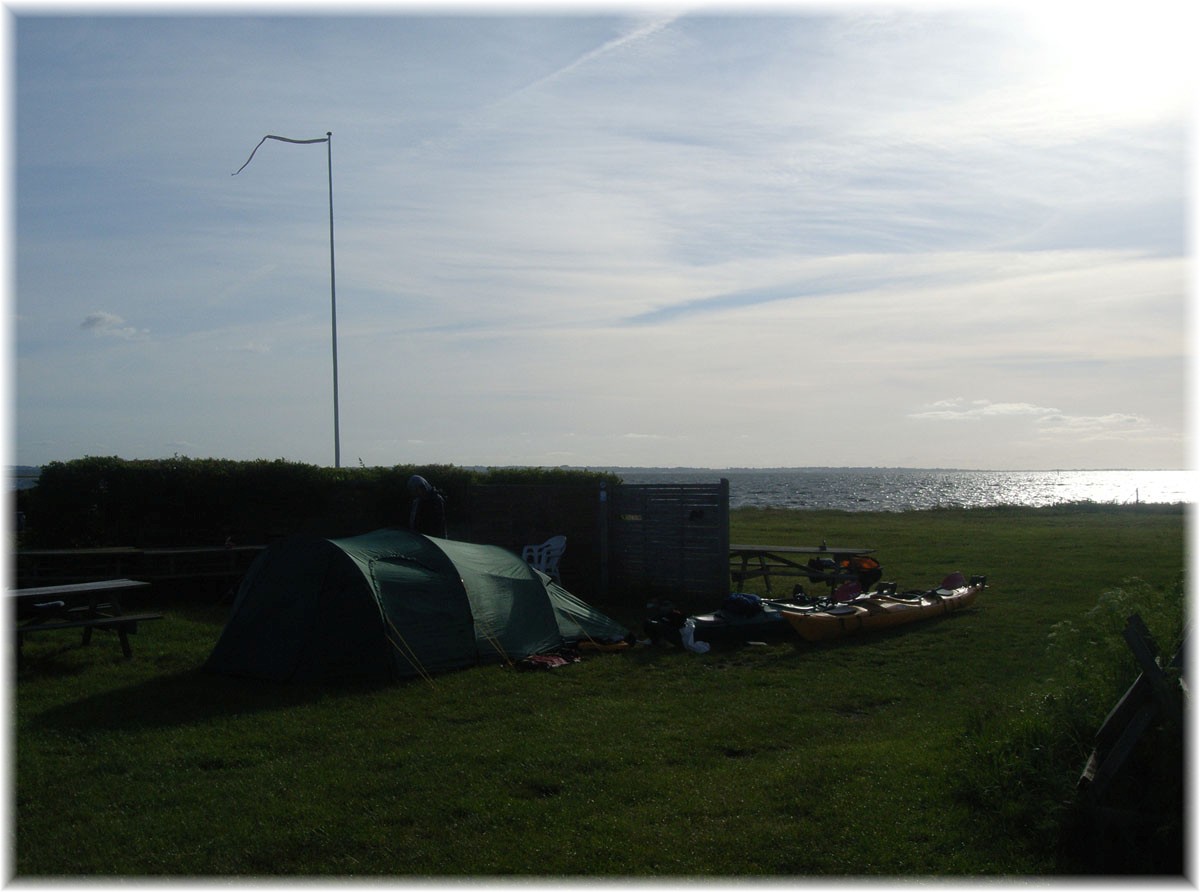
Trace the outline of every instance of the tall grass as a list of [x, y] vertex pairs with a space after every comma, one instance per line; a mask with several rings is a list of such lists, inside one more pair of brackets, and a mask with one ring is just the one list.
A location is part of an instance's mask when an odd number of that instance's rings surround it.
[[1163, 649], [1160, 662], [1165, 666], [1181, 643], [1184, 627], [1185, 590], [1182, 576], [1169, 586], [1155, 587], [1136, 579], [1102, 594], [1094, 607], [1080, 617], [1055, 624], [1047, 638], [1047, 651], [1057, 669], [1052, 683], [1012, 711], [981, 710], [972, 715], [962, 744], [969, 757], [959, 780], [959, 794], [974, 808], [990, 813], [1005, 834], [1079, 872], [1178, 873], [1184, 869], [1183, 833], [1184, 789], [1182, 729], [1165, 719], [1147, 730], [1108, 803], [1140, 817], [1114, 839], [1103, 841], [1094, 810], [1083, 808], [1076, 793], [1080, 770], [1093, 749], [1095, 732], [1140, 671], [1121, 634], [1128, 617], [1138, 615]]
[[[685, 876], [1014, 876], [1076, 871], [1056, 849], [1015, 830], [1044, 803], [1059, 803], [1082, 766], [1044, 716], [1045, 697], [1068, 687], [1048, 637], [1085, 623], [1099, 596], [1137, 574], [1153, 592], [1167, 589], [1184, 565], [1184, 512], [1179, 507], [1130, 506], [1102, 508], [949, 510], [900, 515], [746, 510], [733, 512], [732, 538], [783, 544], [860, 544], [876, 547], [888, 577], [906, 588], [933, 585], [951, 570], [989, 574], [990, 586], [972, 610], [901, 630], [825, 646], [794, 642], [691, 653], [665, 647], [641, 647], [540, 674], [488, 666], [395, 686], [293, 686], [248, 682], [199, 672], [223, 625], [226, 607], [158, 598], [167, 618], [141, 629], [128, 662], [113, 641], [99, 637], [86, 649], [64, 632], [26, 642], [27, 666], [14, 681], [15, 870], [19, 876]], [[643, 619], [636, 593], [619, 593], [604, 609], [634, 627]], [[1027, 783], [1021, 771], [1065, 785], [1051, 789]], [[1052, 747], [1043, 771], [1036, 747]]]

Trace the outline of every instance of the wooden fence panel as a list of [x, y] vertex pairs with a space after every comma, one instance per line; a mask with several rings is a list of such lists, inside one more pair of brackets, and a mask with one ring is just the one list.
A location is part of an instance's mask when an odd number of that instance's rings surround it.
[[621, 485], [615, 489], [609, 511], [610, 548], [609, 581], [615, 597], [622, 600], [664, 597], [686, 604], [716, 606], [729, 591], [729, 481], [722, 479], [718, 484], [653, 484]]
[[639, 607], [653, 597], [667, 597], [677, 602], [715, 607], [729, 591], [729, 533], [728, 480], [712, 484], [623, 484], [606, 490], [603, 486], [568, 487], [551, 485], [480, 485], [470, 487], [468, 528], [459, 538], [498, 545], [519, 554], [524, 545], [540, 543], [554, 535], [566, 535], [568, 545], [559, 567], [564, 587], [586, 599]]
[[499, 546], [519, 554], [526, 545], [539, 544], [556, 535], [567, 536], [567, 546], [559, 566], [563, 586], [581, 597], [588, 598], [601, 594], [602, 567], [601, 532], [603, 518], [599, 487], [523, 484], [472, 485], [469, 490], [468, 529], [461, 536], [452, 528], [450, 537]]

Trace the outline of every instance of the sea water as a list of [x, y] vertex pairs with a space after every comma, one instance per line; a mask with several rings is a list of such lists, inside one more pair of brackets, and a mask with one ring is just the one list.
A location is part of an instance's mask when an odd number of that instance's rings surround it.
[[[794, 509], [828, 509], [858, 511], [904, 511], [943, 507], [977, 507], [1012, 505], [1041, 507], [1074, 502], [1105, 504], [1160, 503], [1193, 503], [1196, 490], [1193, 471], [1101, 470], [1002, 471], [859, 468], [703, 469], [693, 468], [608, 468], [628, 483], [714, 483], [725, 477], [730, 483], [730, 507], [772, 507]], [[10, 489], [36, 485], [37, 468], [10, 468]]]
[[830, 509], [856, 511], [905, 511], [944, 507], [980, 507], [1009, 505], [1041, 507], [1074, 502], [1089, 502], [1099, 504], [1177, 503], [1194, 501], [1193, 471], [1146, 471], [1142, 470], [988, 471], [863, 468], [715, 469], [622, 468], [613, 470], [625, 483], [712, 483], [724, 478], [730, 481], [730, 507], [773, 507], [793, 509]]

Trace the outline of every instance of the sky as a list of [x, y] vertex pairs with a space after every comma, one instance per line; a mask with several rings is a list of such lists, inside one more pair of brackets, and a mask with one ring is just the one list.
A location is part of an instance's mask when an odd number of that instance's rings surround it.
[[[1029, 5], [781, 5], [734, 13], [696, 7], [400, 7], [202, 8], [8, 5], [10, 168], [9, 463], [37, 465], [89, 456], [275, 459], [351, 467], [405, 464], [736, 467], [883, 466], [1007, 469], [1192, 467], [1188, 427], [1194, 14], [1186, 3], [1041, 3]], [[335, 318], [338, 386], [335, 425], [333, 359]]]

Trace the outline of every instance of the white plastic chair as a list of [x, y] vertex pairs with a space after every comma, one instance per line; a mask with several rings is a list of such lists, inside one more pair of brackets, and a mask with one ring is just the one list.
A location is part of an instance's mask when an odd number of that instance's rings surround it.
[[556, 582], [561, 582], [558, 569], [559, 561], [566, 548], [566, 536], [559, 535], [550, 538], [542, 544], [525, 546], [522, 552], [522, 558], [532, 566], [553, 578]]

